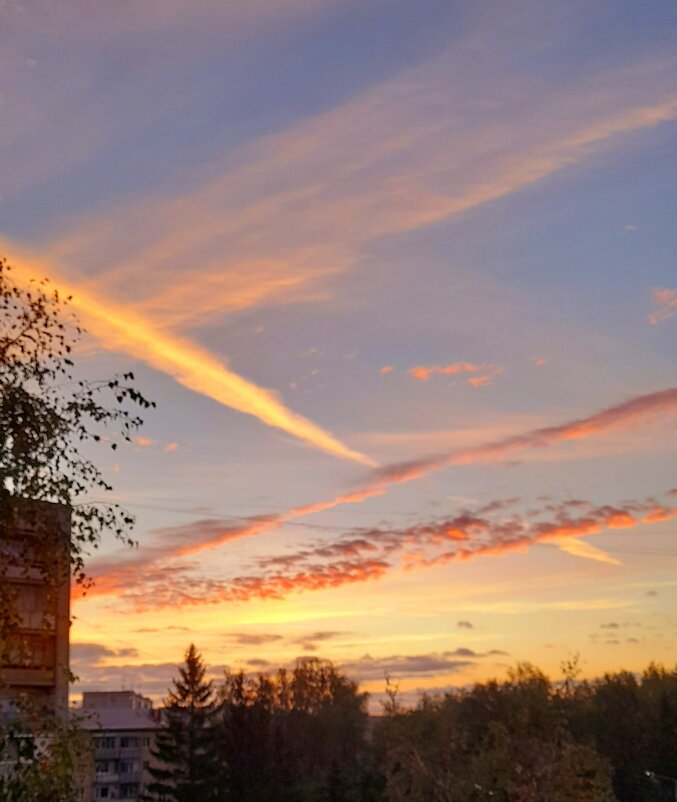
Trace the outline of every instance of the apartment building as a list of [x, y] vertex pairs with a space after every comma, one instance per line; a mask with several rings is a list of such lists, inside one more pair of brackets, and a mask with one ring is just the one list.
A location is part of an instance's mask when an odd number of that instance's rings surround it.
[[95, 771], [88, 802], [98, 802], [102, 800], [126, 800], [130, 802], [140, 802], [152, 780], [149, 770], [157, 731], [160, 727], [160, 711], [153, 708], [151, 700], [132, 691], [84, 692], [81, 714], [84, 718], [83, 727], [91, 732]]
[[0, 718], [10, 716], [19, 700], [66, 716], [68, 707], [69, 625], [69, 554], [70, 516], [68, 508], [57, 504], [19, 499], [4, 500], [0, 528], [0, 602], [2, 606], [3, 626], [0, 630]]

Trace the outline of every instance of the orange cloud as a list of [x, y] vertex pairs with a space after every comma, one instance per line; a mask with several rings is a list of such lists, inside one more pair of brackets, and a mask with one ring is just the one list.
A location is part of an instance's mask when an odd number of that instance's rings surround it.
[[[655, 510], [648, 512], [654, 503], [650, 501], [641, 503], [630, 503], [621, 508], [604, 506], [597, 508], [577, 502], [565, 502], [548, 511], [555, 513], [554, 520], [532, 523], [522, 521], [514, 517], [503, 522], [480, 518], [462, 522], [460, 538], [456, 532], [457, 526], [451, 528], [455, 533], [454, 540], [469, 541], [468, 545], [453, 548], [430, 557], [417, 554], [409, 555], [406, 564], [409, 569], [441, 565], [451, 561], [465, 561], [481, 556], [495, 556], [514, 551], [525, 551], [531, 546], [538, 543], [550, 543], [573, 555], [619, 566], [619, 561], [605, 552], [577, 539], [598, 534], [607, 529], [627, 529], [677, 517], [677, 508], [661, 507], [661, 517], [656, 517]], [[577, 517], [571, 515], [571, 509], [589, 506], [585, 513]], [[446, 522], [442, 527], [441, 534], [448, 532], [449, 526]], [[412, 530], [415, 536], [420, 530]]]
[[649, 316], [649, 324], [654, 325], [677, 314], [677, 288], [672, 289], [666, 288], [657, 288], [653, 290], [652, 298], [655, 309]]
[[446, 365], [421, 365], [412, 367], [409, 371], [409, 375], [421, 381], [427, 381], [432, 375], [439, 374], [443, 375], [476, 374], [466, 380], [469, 385], [475, 388], [491, 385], [495, 378], [503, 371], [502, 367], [491, 364], [476, 364], [465, 362], [456, 362]]
[[[637, 397], [589, 416], [556, 426], [538, 429], [485, 444], [379, 469], [362, 487], [326, 500], [294, 508], [281, 513], [264, 516], [254, 516], [237, 521], [200, 521], [181, 527], [157, 530], [159, 543], [145, 543], [133, 557], [125, 556], [113, 562], [109, 559], [91, 565], [90, 570], [96, 582], [89, 594], [105, 595], [125, 587], [130, 577], [175, 557], [185, 556], [220, 546], [237, 539], [254, 536], [278, 528], [294, 519], [322, 512], [344, 504], [354, 504], [387, 493], [391, 486], [414, 480], [451, 465], [463, 465], [501, 460], [508, 455], [521, 450], [550, 447], [572, 439], [598, 436], [617, 428], [630, 427], [661, 414], [674, 414], [677, 410], [677, 387]], [[619, 509], [606, 508], [592, 520], [579, 521], [574, 530], [565, 531], [561, 520], [556, 531], [540, 530], [539, 538], [597, 534], [602, 526], [621, 528], [637, 524], [630, 507]], [[673, 516], [673, 510], [655, 504], [643, 511], [643, 523], [654, 523]], [[448, 524], [445, 539], [462, 539], [470, 522], [464, 519], [462, 528], [454, 529]], [[511, 549], [530, 543], [528, 536], [525, 541], [512, 544]], [[494, 512], [506, 504], [488, 507], [485, 512]], [[458, 559], [466, 559], [471, 555], [461, 555]], [[677, 489], [666, 494], [677, 494]]]
[[[398, 559], [405, 570], [416, 570], [518, 551], [524, 552], [537, 543], [549, 543], [572, 555], [613, 565], [620, 564], [614, 557], [579, 539], [601, 533], [607, 529], [627, 529], [677, 517], [677, 508], [659, 505], [654, 499], [615, 506], [597, 506], [578, 500], [548, 505], [525, 516], [509, 512], [519, 499], [498, 500], [472, 511], [464, 511], [451, 518], [422, 523], [404, 528], [350, 529], [339, 539], [309, 545], [290, 553], [259, 559], [260, 572], [224, 580], [206, 579], [195, 575], [188, 566], [171, 562], [149, 567], [118, 566], [104, 575], [95, 592], [114, 593], [139, 610], [186, 604], [204, 604], [247, 601], [254, 598], [282, 598], [293, 593], [331, 588], [380, 578], [396, 568]], [[207, 529], [206, 538], [211, 538], [210, 527], [224, 526], [222, 522], [197, 522], [186, 527], [162, 531], [163, 538], [194, 537], [202, 527]]]
[[[487, 110], [481, 112], [457, 77], [460, 48], [400, 74], [313, 118], [225, 153], [210, 164], [184, 173], [173, 182], [171, 196], [156, 192], [152, 196], [107, 207], [105, 215], [82, 219], [44, 247], [63, 264], [88, 264], [99, 292], [121, 299], [159, 326], [182, 330], [217, 315], [261, 304], [288, 303], [328, 297], [318, 284], [328, 276], [354, 268], [366, 244], [380, 237], [405, 232], [445, 220], [520, 190], [585, 159], [629, 132], [652, 127], [677, 116], [677, 97], [665, 71], [654, 64], [631, 66], [626, 72], [595, 76], [574, 91], [545, 92], [537, 97], [533, 85], [505, 76], [482, 85]], [[466, 104], [470, 104], [467, 124], [460, 124]]]
[[394, 371], [394, 367], [392, 366], [385, 366], [380, 369], [380, 373], [385, 375], [390, 373]]
[[447, 466], [504, 460], [510, 454], [524, 450], [549, 447], [571, 440], [597, 436], [618, 428], [630, 428], [661, 414], [674, 414], [677, 410], [677, 387], [639, 396], [590, 416], [555, 426], [538, 429], [474, 447], [459, 449], [446, 453], [384, 467], [375, 471], [375, 477], [368, 486], [375, 487], [385, 487], [410, 481], [422, 477]]
[[481, 375], [470, 377], [467, 381], [468, 384], [475, 388], [486, 386], [493, 384], [494, 379], [503, 372], [503, 368], [496, 366], [485, 366], [484, 370], [487, 371]]
[[179, 447], [178, 443], [174, 442], [170, 442], [165, 445], [164, 450], [164, 451], [169, 453], [170, 452], [176, 451]]
[[568, 537], [554, 538], [550, 542], [556, 545], [564, 552], [579, 557], [617, 566], [622, 564], [620, 561], [602, 550], [590, 544], [575, 537], [569, 536]]
[[[172, 376], [183, 385], [237, 411], [253, 416], [270, 426], [278, 428], [311, 445], [333, 455], [374, 467], [375, 463], [364, 455], [352, 450], [315, 424], [291, 411], [271, 392], [255, 385], [230, 370], [208, 352], [189, 340], [163, 332], [149, 319], [82, 288], [74, 288], [56, 277], [51, 269], [34, 258], [18, 253], [13, 264], [12, 278], [25, 286], [33, 279], [49, 272], [56, 288], [64, 295], [73, 295], [72, 305], [77, 311], [88, 330], [107, 348], [125, 352]], [[16, 249], [8, 243], [0, 243], [9, 252], [16, 253]]]
[[[580, 161], [629, 132], [646, 129], [677, 117], [677, 97], [661, 69], [652, 64], [591, 79], [584, 87], [534, 98], [533, 87], [517, 80], [505, 86], [486, 85], [488, 115], [473, 107], [473, 125], [460, 126], [458, 110], [467, 99], [464, 85], [449, 80], [457, 71], [456, 53], [451, 52], [366, 91], [342, 105], [288, 129], [230, 151], [209, 165], [186, 174], [167, 197], [161, 194], [108, 206], [105, 215], [76, 220], [71, 229], [45, 244], [41, 258], [21, 260], [30, 267], [27, 276], [64, 273], [64, 265], [87, 265], [88, 275], [73, 279], [65, 289], [75, 295], [77, 308], [93, 335], [107, 348], [125, 352], [170, 375], [185, 386], [334, 455], [373, 467], [373, 461], [286, 407], [275, 394], [246, 380], [183, 334], [190, 327], [214, 315], [263, 303], [298, 301], [327, 297], [317, 286], [318, 279], [353, 268], [366, 244], [379, 237], [405, 232], [448, 219], [525, 188]], [[18, 250], [11, 242], [0, 242], [2, 249], [13, 255]], [[501, 124], [500, 144], [496, 139], [496, 124]]]
[[155, 440], [149, 438], [143, 437], [135, 437], [134, 442], [137, 446], [144, 447], [148, 447], [155, 444]]
[[413, 377], [421, 381], [427, 381], [433, 374], [454, 375], [464, 373], [473, 373], [483, 369], [485, 367], [465, 362], [456, 362], [446, 365], [422, 365], [413, 367], [409, 370], [409, 374]]

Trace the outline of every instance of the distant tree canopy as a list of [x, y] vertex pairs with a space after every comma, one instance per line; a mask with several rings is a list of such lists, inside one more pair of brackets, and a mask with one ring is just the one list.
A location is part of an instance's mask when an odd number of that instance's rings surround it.
[[346, 678], [330, 662], [313, 658], [301, 660], [293, 670], [280, 669], [272, 676], [247, 677], [242, 673], [228, 674], [219, 692], [219, 756], [229, 794], [222, 799], [235, 802], [367, 802], [381, 798], [378, 792], [382, 784], [371, 762], [367, 738], [368, 730], [367, 695], [359, 692], [357, 684]]
[[[532, 665], [519, 664], [503, 682], [491, 681], [433, 698], [422, 695], [415, 709], [404, 709], [392, 684], [382, 717], [368, 718], [365, 695], [330, 662], [311, 659], [269, 675], [230, 673], [207, 694], [204, 684], [201, 709], [206, 737], [201, 748], [205, 769], [201, 794], [190, 796], [166, 795], [166, 800], [234, 802], [500, 802], [675, 802], [670, 777], [677, 777], [677, 672], [650, 665], [640, 679], [624, 671], [593, 682], [578, 682], [570, 665], [564, 683], [554, 684]], [[184, 722], [191, 717], [184, 697]], [[170, 715], [165, 722], [165, 735], [172, 728]], [[186, 667], [197, 653], [188, 653]], [[182, 669], [180, 684], [186, 680], [186, 669]]]
[[677, 672], [650, 666], [640, 679], [627, 672], [606, 675], [595, 682], [577, 682], [571, 674], [557, 687], [536, 668], [524, 663], [511, 672], [506, 682], [491, 681], [435, 699], [423, 697], [415, 710], [403, 711], [390, 701], [388, 715], [377, 724], [375, 741], [379, 754], [379, 764], [385, 768], [387, 802], [471, 802], [488, 799], [503, 802], [664, 802], [675, 799], [671, 778], [677, 778]]
[[[338, 672], [331, 663], [315, 659], [301, 660], [293, 670], [280, 669], [275, 675], [251, 677], [241, 673], [227, 673], [213, 696], [211, 686], [204, 681], [202, 658], [191, 645], [172, 694], [168, 699], [163, 729], [158, 739], [156, 781], [150, 788], [151, 798], [187, 802], [365, 802], [381, 800], [382, 779], [373, 767], [367, 736], [368, 724], [365, 694], [360, 694], [357, 685]], [[189, 734], [200, 719], [203, 737], [198, 747], [188, 748]], [[191, 770], [200, 760], [203, 770]]]

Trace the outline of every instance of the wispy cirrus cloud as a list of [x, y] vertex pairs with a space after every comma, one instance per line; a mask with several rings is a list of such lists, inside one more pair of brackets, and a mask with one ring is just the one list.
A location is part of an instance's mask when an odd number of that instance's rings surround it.
[[[179, 94], [188, 105], [201, 95], [182, 72], [198, 52], [222, 52], [226, 42], [231, 53], [244, 48], [259, 37], [293, 35], [295, 26], [307, 19], [319, 19], [337, 6], [336, 0], [280, 0], [273, 4], [258, 0], [227, 2], [204, 0], [188, 3], [180, 0], [108, 3], [98, 1], [57, 4], [42, 0], [26, 4], [9, 0], [0, 6], [4, 45], [0, 57], [0, 94], [3, 100], [4, 120], [0, 136], [3, 159], [3, 197], [4, 201], [99, 158], [105, 158], [121, 139], [143, 138], [153, 126], [167, 120]], [[101, 58], [105, 52], [108, 65], [122, 74], [132, 69], [134, 80], [118, 82], [101, 92]]]
[[[30, 256], [15, 243], [1, 240], [0, 247], [20, 264], [20, 277], [50, 273], [70, 295], [90, 332], [104, 347], [126, 353], [166, 373], [185, 386], [334, 455], [371, 466], [374, 462], [284, 405], [278, 396], [237, 374], [219, 357], [187, 336], [185, 331], [231, 311], [261, 304], [297, 302], [326, 296], [323, 279], [355, 267], [367, 243], [440, 222], [521, 190], [620, 142], [624, 136], [677, 118], [677, 97], [670, 79], [677, 63], [639, 64], [592, 79], [583, 88], [540, 91], [501, 68], [504, 52], [488, 72], [478, 68], [469, 83], [450, 80], [468, 65], [465, 50], [452, 48], [441, 56], [360, 93], [345, 103], [282, 131], [231, 150], [206, 167], [187, 172], [179, 184], [137, 200], [127, 198], [90, 217], [79, 216], [71, 226], [44, 240]], [[491, 376], [484, 374], [470, 378], [475, 387], [491, 382]], [[87, 274], [78, 273], [77, 265], [87, 265]]]
[[649, 316], [648, 320], [651, 325], [655, 325], [677, 314], [677, 288], [657, 288], [653, 290], [652, 298], [654, 310]]
[[372, 489], [376, 492], [382, 488], [416, 479], [448, 466], [497, 461], [519, 451], [551, 447], [561, 443], [600, 435], [618, 428], [631, 428], [639, 423], [663, 414], [671, 415], [677, 413], [677, 387], [635, 397], [627, 401], [610, 407], [592, 415], [558, 425], [541, 428], [478, 446], [454, 450], [450, 452], [388, 466], [376, 471], [374, 481], [364, 489]]
[[555, 537], [550, 541], [564, 552], [572, 555], [612, 565], [621, 565], [621, 561], [593, 545], [574, 537]]
[[[233, 372], [207, 351], [190, 341], [161, 331], [150, 319], [115, 305], [104, 296], [79, 288], [74, 288], [62, 279], [55, 279], [53, 284], [63, 296], [73, 296], [72, 305], [92, 334], [99, 338], [106, 347], [126, 352], [175, 378], [181, 384], [238, 411], [255, 417], [270, 426], [278, 428], [311, 445], [335, 456], [373, 466], [374, 461], [346, 446], [325, 430], [287, 408], [273, 392], [263, 389]], [[18, 253], [12, 264], [12, 277], [20, 284], [28, 288], [31, 281], [42, 276], [47, 268], [34, 258]], [[18, 252], [0, 239], [0, 245], [10, 253]]]
[[[677, 95], [669, 79], [677, 64], [639, 64], [592, 79], [583, 88], [539, 91], [512, 76], [479, 70], [468, 78], [475, 91], [452, 79], [468, 61], [461, 47], [366, 90], [345, 103], [279, 133], [267, 136], [234, 150], [187, 177], [168, 197], [160, 190], [149, 197], [107, 208], [104, 215], [78, 219], [73, 227], [43, 243], [45, 252], [65, 264], [87, 264], [99, 290], [121, 299], [161, 327], [189, 327], [240, 308], [327, 298], [323, 283], [328, 276], [354, 268], [367, 242], [446, 220], [537, 183], [618, 143], [624, 136], [677, 118]], [[473, 101], [477, 95], [485, 100], [481, 106]]]
[[[487, 443], [388, 467], [377, 471], [359, 488], [324, 501], [293, 508], [281, 513], [233, 519], [203, 519], [182, 526], [164, 528], [151, 533], [138, 553], [131, 557], [126, 553], [91, 563], [90, 570], [96, 584], [88, 593], [100, 595], [120, 593], [134, 581], [141, 571], [150, 571], [170, 560], [187, 557], [207, 549], [216, 548], [232, 541], [274, 530], [296, 519], [325, 511], [344, 504], [354, 504], [385, 493], [393, 486], [415, 480], [448, 466], [500, 461], [513, 453], [535, 449], [551, 448], [571, 440], [597, 437], [614, 430], [634, 427], [660, 416], [677, 413], [677, 389], [669, 389], [636, 397], [588, 416], [557, 425], [535, 429]], [[344, 558], [354, 576], [360, 576], [359, 568], [349, 561], [356, 556], [375, 551], [375, 543], [358, 532], [352, 536], [320, 547], [326, 551], [318, 556]], [[669, 508], [657, 506], [645, 512], [648, 522], [657, 522], [672, 514]], [[286, 554], [269, 558], [275, 563], [291, 565], [297, 561]], [[505, 500], [483, 509], [483, 513], [493, 513], [505, 507]], [[370, 565], [366, 574], [383, 574], [388, 566]], [[550, 532], [551, 538], [561, 534], [568, 536], [595, 533], [587, 530], [583, 532]], [[676, 489], [668, 491], [667, 496], [677, 493]], [[273, 585], [269, 589], [274, 596]]]

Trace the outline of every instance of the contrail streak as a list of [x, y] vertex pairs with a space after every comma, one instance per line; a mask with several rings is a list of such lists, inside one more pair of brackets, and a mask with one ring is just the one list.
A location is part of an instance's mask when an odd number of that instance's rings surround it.
[[[118, 565], [112, 568], [109, 558], [101, 562], [101, 574], [94, 563], [94, 575], [99, 583], [94, 593], [108, 593], [108, 586], [102, 578], [119, 570], [130, 571], [148, 567], [163, 560], [183, 557], [222, 546], [232, 541], [269, 532], [296, 519], [325, 511], [346, 504], [358, 504], [369, 498], [387, 494], [393, 486], [415, 480], [449, 466], [495, 462], [522, 450], [553, 447], [563, 442], [599, 436], [617, 429], [630, 428], [660, 415], [677, 414], [677, 388], [670, 388], [635, 397], [592, 414], [557, 425], [533, 430], [499, 440], [384, 468], [375, 472], [359, 488], [325, 500], [262, 516], [256, 516], [239, 521], [216, 519], [197, 521], [187, 527], [166, 528], [162, 530], [162, 542], [155, 545], [147, 544], [132, 557], [124, 556]], [[662, 512], [658, 509], [647, 515], [641, 523], [651, 523], [668, 519], [675, 514], [672, 510]], [[621, 528], [630, 520], [616, 517], [606, 522], [610, 527]], [[586, 532], [576, 531], [575, 535], [595, 534], [600, 530], [594, 527]], [[584, 555], [579, 547], [576, 555], [591, 557], [591, 549]], [[540, 534], [543, 538], [554, 537], [552, 531]], [[677, 487], [666, 495], [677, 495]]]
[[93, 293], [56, 278], [54, 271], [47, 261], [29, 256], [10, 243], [0, 240], [3, 250], [14, 255], [11, 261], [14, 280], [25, 287], [31, 279], [39, 279], [47, 272], [60, 294], [73, 296], [72, 303], [86, 328], [107, 348], [124, 352], [171, 376], [182, 385], [240, 412], [254, 416], [268, 425], [279, 429], [327, 453], [371, 467], [377, 464], [367, 456], [349, 448], [319, 426], [288, 409], [271, 392], [257, 386], [227, 368], [207, 351], [187, 339], [174, 336], [161, 330], [148, 319], [98, 296]]

